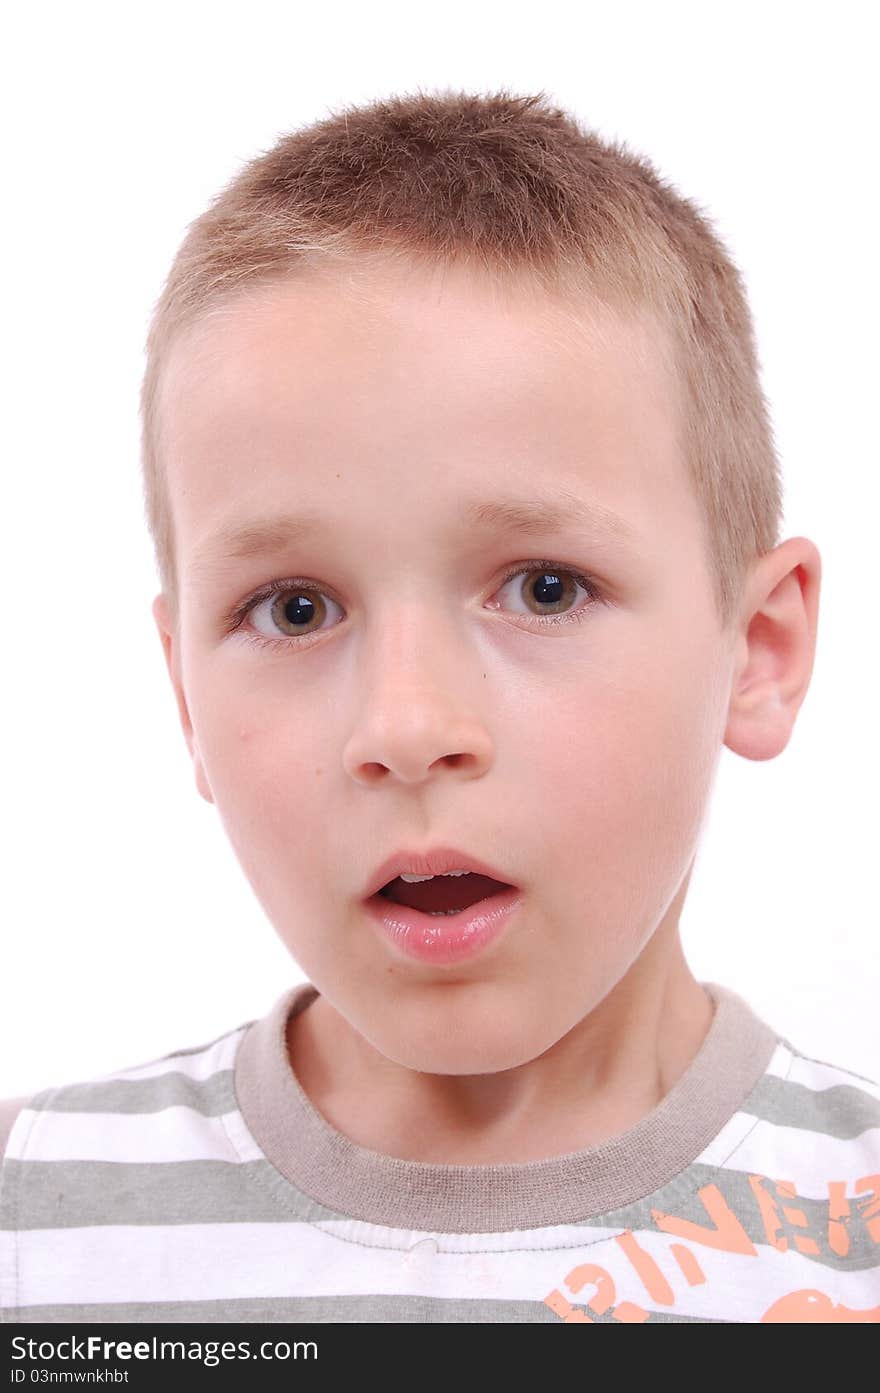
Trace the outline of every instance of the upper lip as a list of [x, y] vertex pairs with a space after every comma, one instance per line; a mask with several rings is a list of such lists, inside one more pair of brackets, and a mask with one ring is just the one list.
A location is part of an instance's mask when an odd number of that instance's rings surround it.
[[385, 860], [372, 875], [365, 891], [365, 898], [371, 897], [390, 881], [403, 873], [426, 875], [436, 875], [455, 870], [465, 870], [492, 878], [504, 884], [512, 884], [501, 871], [463, 851], [447, 847], [435, 847], [422, 852], [404, 850], [395, 853]]

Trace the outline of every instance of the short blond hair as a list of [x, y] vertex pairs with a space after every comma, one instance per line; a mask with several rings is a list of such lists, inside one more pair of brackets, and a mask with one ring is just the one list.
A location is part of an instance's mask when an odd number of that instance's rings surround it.
[[147, 340], [141, 399], [143, 500], [162, 587], [177, 615], [178, 585], [173, 522], [161, 449], [160, 387], [171, 344], [182, 330], [251, 289], [285, 279], [297, 270], [341, 265], [359, 255], [416, 256], [438, 265], [462, 258], [496, 275], [526, 276], [571, 295], [589, 294], [626, 310], [651, 309], [668, 332], [683, 386], [685, 461], [703, 517], [706, 552], [720, 623], [725, 630], [735, 617], [748, 566], [778, 543], [782, 509], [781, 482], [746, 292], [739, 272], [704, 212], [659, 176], [651, 163], [619, 142], [604, 140], [539, 94], [522, 96], [502, 91], [484, 95], [444, 91], [400, 96], [348, 108], [280, 138], [271, 149], [250, 160], [187, 230], [154, 308]]

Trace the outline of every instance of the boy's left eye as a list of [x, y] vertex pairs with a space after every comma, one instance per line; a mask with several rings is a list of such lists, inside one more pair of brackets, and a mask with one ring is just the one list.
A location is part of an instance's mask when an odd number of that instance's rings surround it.
[[[336, 601], [307, 580], [289, 579], [268, 583], [237, 608], [229, 618], [228, 632], [238, 631], [247, 616], [263, 616], [270, 627], [266, 631], [252, 618], [257, 633], [244, 633], [244, 637], [258, 644], [284, 647], [299, 646], [326, 629], [321, 621], [328, 615], [328, 603], [341, 609]], [[603, 599], [595, 581], [567, 567], [561, 567], [550, 561], [540, 561], [520, 566], [507, 574], [496, 595], [500, 594], [517, 578], [526, 577], [517, 590], [535, 610], [513, 611], [527, 614], [539, 625], [556, 625], [583, 620], [592, 605]], [[576, 601], [578, 586], [587, 593], [588, 602], [577, 609], [567, 608]], [[498, 611], [502, 608], [500, 601], [493, 599], [487, 603], [487, 608]]]

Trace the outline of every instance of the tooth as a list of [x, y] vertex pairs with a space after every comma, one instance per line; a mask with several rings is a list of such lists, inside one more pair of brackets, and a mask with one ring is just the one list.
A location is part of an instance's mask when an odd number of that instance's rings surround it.
[[[426, 881], [435, 878], [433, 875], [422, 875], [403, 873], [399, 878], [408, 883], [414, 883]], [[471, 873], [465, 870], [458, 870], [441, 874], [449, 876], [460, 876]]]

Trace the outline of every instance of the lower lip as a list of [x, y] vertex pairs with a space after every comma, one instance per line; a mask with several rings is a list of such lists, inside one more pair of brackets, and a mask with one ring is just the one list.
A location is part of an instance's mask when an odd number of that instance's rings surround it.
[[365, 902], [367, 909], [385, 936], [406, 956], [430, 964], [450, 964], [474, 957], [500, 937], [522, 900], [522, 892], [515, 886], [475, 903], [455, 915], [431, 915], [397, 903], [377, 894]]

